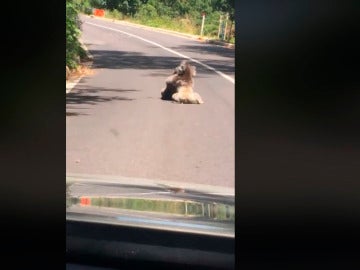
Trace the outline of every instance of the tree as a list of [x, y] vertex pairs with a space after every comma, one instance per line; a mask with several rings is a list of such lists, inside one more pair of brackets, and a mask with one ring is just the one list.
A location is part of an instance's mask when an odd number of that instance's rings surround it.
[[104, 0], [90, 0], [90, 3], [92, 7], [97, 8], [105, 8], [106, 6], [106, 1]]

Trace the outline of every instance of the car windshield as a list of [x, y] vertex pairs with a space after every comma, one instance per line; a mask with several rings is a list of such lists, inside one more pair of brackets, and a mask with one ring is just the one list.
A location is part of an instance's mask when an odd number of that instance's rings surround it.
[[136, 6], [134, 1], [126, 1], [127, 5], [114, 1], [92, 1], [68, 0], [66, 7], [67, 46], [66, 57], [66, 196], [67, 220], [73, 220], [118, 225], [219, 236], [234, 238], [235, 207], [234, 202], [235, 173], [234, 74], [234, 10], [232, 1], [212, 1], [204, 3], [200, 1], [146, 1]]

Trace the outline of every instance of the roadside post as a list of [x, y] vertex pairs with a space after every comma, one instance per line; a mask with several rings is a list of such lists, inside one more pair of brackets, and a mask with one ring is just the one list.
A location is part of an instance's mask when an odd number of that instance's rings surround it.
[[202, 21], [201, 30], [201, 34], [199, 35], [203, 36], [203, 31], [205, 19], [205, 12], [202, 12]]
[[219, 23], [218, 34], [218, 38], [219, 40], [221, 36], [222, 38], [221, 32], [222, 28], [221, 30], [222, 20], [222, 15], [220, 15]]
[[223, 39], [224, 41], [226, 39], [227, 29], [227, 25], [229, 17], [229, 15], [230, 14], [226, 13], [225, 25], [225, 29]]

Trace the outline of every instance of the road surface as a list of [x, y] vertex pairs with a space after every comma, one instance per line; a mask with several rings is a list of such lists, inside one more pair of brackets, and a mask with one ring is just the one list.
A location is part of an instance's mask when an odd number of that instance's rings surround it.
[[[93, 68], [94, 74], [82, 78], [66, 97], [66, 173], [120, 176], [232, 187], [235, 185], [234, 112], [235, 107], [234, 94], [234, 50], [200, 42], [194, 39], [156, 31], [125, 23], [117, 23], [107, 20], [82, 16], [82, 39], [94, 58]], [[198, 70], [195, 79], [195, 91], [201, 95], [205, 103], [200, 105], [178, 104], [160, 99], [160, 91], [165, 85], [164, 81], [185, 56], [189, 58]]]

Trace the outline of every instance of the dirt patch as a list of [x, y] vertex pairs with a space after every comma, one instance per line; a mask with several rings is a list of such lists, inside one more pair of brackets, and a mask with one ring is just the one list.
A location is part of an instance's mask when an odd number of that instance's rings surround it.
[[91, 67], [91, 62], [86, 63], [85, 61], [85, 63], [81, 63], [76, 69], [70, 70], [67, 66], [66, 69], [66, 82], [68, 82], [76, 79], [83, 76], [90, 76], [95, 74], [95, 72]]

